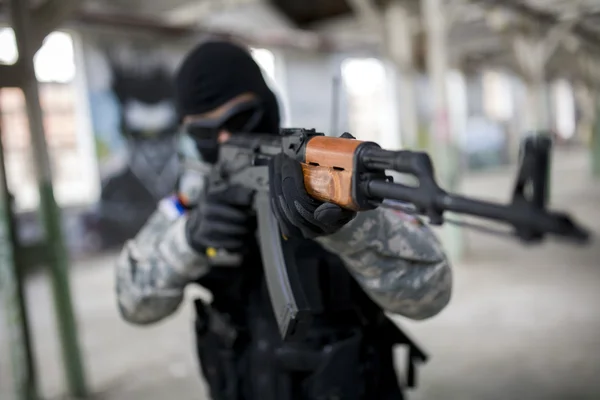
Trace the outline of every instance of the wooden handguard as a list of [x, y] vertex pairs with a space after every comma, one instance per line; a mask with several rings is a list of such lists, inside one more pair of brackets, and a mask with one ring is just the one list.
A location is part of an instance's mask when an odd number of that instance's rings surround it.
[[355, 150], [363, 142], [358, 140], [323, 136], [312, 137], [306, 146], [305, 161], [302, 165], [306, 190], [313, 197], [321, 201], [330, 202], [351, 210], [359, 210], [352, 196], [352, 180]]

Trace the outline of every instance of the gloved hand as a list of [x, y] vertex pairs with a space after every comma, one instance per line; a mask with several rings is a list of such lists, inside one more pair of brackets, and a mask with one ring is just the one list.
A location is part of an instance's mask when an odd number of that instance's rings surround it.
[[250, 214], [252, 197], [252, 191], [241, 187], [232, 186], [215, 193], [209, 193], [199, 202], [198, 206], [191, 211], [185, 228], [187, 241], [194, 250], [201, 254], [205, 254], [210, 247], [216, 250], [226, 250], [231, 253], [242, 253], [246, 242], [251, 239], [256, 227], [255, 218]]
[[280, 227], [282, 234], [287, 237], [301, 237], [313, 239], [319, 236], [328, 235], [336, 232], [356, 216], [356, 212], [344, 209], [332, 203], [322, 202], [310, 196], [305, 189], [301, 163], [281, 153], [271, 159], [269, 166], [269, 178], [271, 201], [271, 205]]

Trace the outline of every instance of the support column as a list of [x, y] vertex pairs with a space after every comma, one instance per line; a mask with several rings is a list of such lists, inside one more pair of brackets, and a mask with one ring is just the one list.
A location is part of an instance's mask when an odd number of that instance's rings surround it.
[[592, 176], [596, 178], [600, 177], [600, 63], [597, 58], [589, 54], [584, 53], [577, 56], [576, 61], [580, 75], [581, 80], [577, 83], [575, 93], [578, 102], [582, 113], [578, 128], [578, 133], [586, 132], [585, 138], [590, 148], [590, 162]]
[[70, 393], [77, 398], [87, 396], [87, 386], [81, 358], [76, 323], [72, 303], [68, 272], [68, 257], [62, 233], [60, 213], [54, 197], [52, 185], [51, 165], [47, 149], [43, 120], [43, 116], [39, 98], [38, 85], [33, 62], [36, 39], [31, 22], [31, 13], [26, 2], [19, 0], [10, 0], [11, 23], [15, 33], [19, 55], [19, 67], [22, 74], [22, 88], [24, 93], [31, 137], [32, 149], [34, 156], [36, 177], [39, 185], [40, 206], [40, 214], [45, 230], [45, 238], [47, 245], [47, 253], [59, 330], [67, 382]]
[[413, 58], [413, 48], [414, 36], [412, 24], [412, 17], [402, 0], [391, 0], [382, 14], [372, 0], [349, 0], [348, 3], [357, 17], [362, 19], [363, 23], [368, 26], [380, 36], [381, 42], [381, 54], [390, 59], [396, 68], [395, 72], [399, 72], [395, 77], [399, 84], [399, 105], [401, 142], [404, 147], [413, 148], [417, 147], [418, 119], [415, 83], [417, 76]]
[[[443, 0], [422, 0], [421, 4], [427, 36], [427, 64], [433, 101], [433, 114], [430, 134], [431, 152], [433, 156], [436, 173], [441, 186], [447, 191], [455, 191], [458, 187], [460, 177], [459, 166], [459, 154], [456, 137], [452, 132], [449, 113], [447, 87], [448, 65], [447, 42], [446, 11]], [[445, 224], [443, 234], [443, 239], [450, 259], [459, 260], [464, 256], [465, 246], [462, 229], [453, 225]]]
[[16, 242], [17, 234], [11, 208], [11, 199], [8, 190], [5, 168], [4, 151], [2, 144], [2, 132], [0, 119], [0, 293], [6, 308], [8, 335], [8, 344], [11, 354], [11, 361], [13, 369], [12, 380], [16, 400], [38, 400], [38, 392], [28, 319], [24, 290], [23, 267], [17, 260]]
[[[513, 38], [513, 48], [517, 62], [525, 79], [526, 87], [526, 118], [525, 131], [521, 134], [525, 136], [536, 135], [542, 135], [551, 137], [552, 127], [549, 97], [547, 92], [546, 77], [545, 71], [547, 62], [550, 57], [556, 48], [559, 37], [555, 35], [545, 39], [541, 39], [518, 34]], [[547, 182], [547, 186], [546, 197], [549, 198], [551, 193], [551, 175], [550, 171], [551, 161], [549, 161], [549, 170], [546, 178]]]
[[527, 107], [529, 118], [526, 127], [528, 131], [534, 132], [532, 131], [550, 132], [552, 129], [552, 122], [550, 118], [548, 99], [549, 99], [546, 82], [543, 78], [538, 77], [527, 81]]
[[541, 131], [548, 131], [551, 127], [548, 97], [546, 92], [545, 71], [545, 67], [548, 57], [545, 41], [534, 38], [529, 38], [522, 35], [517, 35], [513, 40], [513, 47], [516, 60], [525, 79], [527, 93], [526, 110], [526, 123], [525, 127], [528, 132]]
[[579, 111], [579, 118], [577, 122], [576, 136], [586, 144], [591, 145], [594, 134], [595, 119], [597, 118], [596, 95], [590, 87], [590, 86], [580, 81], [579, 81], [574, 84], [574, 95], [576, 104]]
[[[552, 128], [549, 97], [546, 82], [546, 65], [561, 44], [565, 42], [582, 15], [580, 2], [573, 2], [563, 12], [560, 16], [560, 21], [550, 29], [542, 33], [534, 34], [520, 30], [514, 27], [511, 28], [507, 18], [496, 13], [501, 10], [493, 9], [488, 15], [488, 22], [494, 30], [507, 33], [518, 65], [525, 79], [527, 88], [527, 117], [526, 130], [532, 132], [546, 132]], [[537, 25], [531, 28], [538, 29]]]
[[397, 0], [391, 2], [388, 6], [385, 15], [386, 39], [387, 51], [398, 70], [399, 96], [399, 108], [401, 133], [403, 147], [413, 149], [417, 148], [418, 120], [415, 83], [417, 76], [413, 54], [413, 48], [414, 36], [412, 27], [413, 23], [410, 12]]

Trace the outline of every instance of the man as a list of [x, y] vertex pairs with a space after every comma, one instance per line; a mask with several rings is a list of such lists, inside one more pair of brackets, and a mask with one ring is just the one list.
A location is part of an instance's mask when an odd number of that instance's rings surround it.
[[[449, 302], [451, 290], [451, 269], [439, 243], [426, 225], [394, 211], [379, 209], [357, 214], [311, 198], [304, 188], [299, 163], [286, 157], [274, 157], [270, 165], [270, 187], [273, 209], [301, 268], [300, 280], [315, 312], [314, 322], [306, 340], [300, 343], [282, 343], [268, 296], [255, 234], [257, 224], [250, 211], [252, 193], [235, 186], [208, 197], [203, 187], [204, 177], [218, 157], [218, 144], [225, 141], [235, 132], [279, 133], [279, 114], [276, 99], [264, 81], [259, 68], [247, 51], [231, 43], [209, 41], [195, 48], [182, 63], [176, 78], [176, 99], [183, 127], [194, 140], [202, 167], [190, 168], [182, 174], [177, 195], [164, 200], [139, 234], [125, 245], [117, 266], [117, 292], [122, 317], [133, 324], [151, 324], [173, 314], [180, 305], [186, 284], [197, 283], [212, 292], [213, 299], [210, 305], [198, 300], [196, 328], [198, 353], [203, 373], [214, 400], [363, 399], [403, 399], [393, 365], [392, 345], [408, 341], [385, 315], [385, 311], [417, 320], [429, 318], [440, 312]], [[226, 257], [220, 258], [218, 249], [227, 250]]]

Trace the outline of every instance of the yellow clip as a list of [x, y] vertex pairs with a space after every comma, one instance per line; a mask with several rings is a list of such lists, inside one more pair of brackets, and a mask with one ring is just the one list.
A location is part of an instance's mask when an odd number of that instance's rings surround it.
[[282, 238], [286, 241], [288, 240], [287, 236], [286, 236], [282, 234]]
[[208, 247], [206, 250], [206, 255], [210, 258], [215, 257], [217, 255], [217, 251], [216, 249], [212, 247]]

